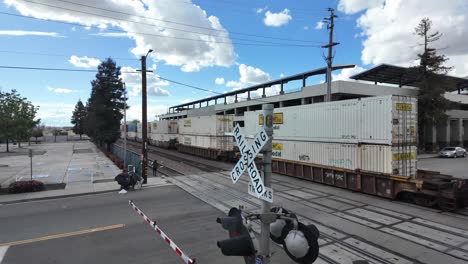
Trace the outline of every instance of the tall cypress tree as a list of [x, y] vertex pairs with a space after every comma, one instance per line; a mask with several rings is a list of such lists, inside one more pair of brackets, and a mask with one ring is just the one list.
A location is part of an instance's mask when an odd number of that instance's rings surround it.
[[76, 105], [72, 115], [71, 122], [74, 126], [73, 127], [73, 132], [80, 135], [80, 141], [82, 138], [82, 134], [84, 134], [85, 127], [84, 125], [86, 114], [86, 110], [81, 100], [79, 100]]
[[86, 133], [90, 136], [92, 140], [101, 146], [105, 143], [107, 146], [107, 150], [110, 150], [110, 145], [119, 138], [120, 128], [120, 123], [123, 116], [122, 111], [124, 107], [124, 95], [123, 82], [119, 77], [120, 73], [120, 69], [112, 59], [108, 58], [99, 65], [95, 80], [91, 82], [92, 88], [91, 95], [87, 103], [86, 108], [87, 115], [85, 120], [86, 126]]
[[447, 87], [445, 87], [441, 80], [440, 75], [444, 75], [452, 68], [443, 65], [449, 59], [444, 55], [438, 55], [436, 49], [429, 47], [429, 44], [440, 39], [442, 34], [438, 32], [431, 32], [432, 24], [430, 18], [423, 18], [415, 29], [415, 33], [423, 39], [424, 50], [422, 54], [418, 54], [421, 63], [415, 69], [416, 73], [419, 77], [419, 81], [418, 86], [419, 90], [418, 105], [418, 119], [419, 145], [420, 149], [426, 149], [426, 129], [432, 127], [432, 125], [444, 124], [448, 117], [445, 113], [449, 107], [449, 101], [444, 97]]

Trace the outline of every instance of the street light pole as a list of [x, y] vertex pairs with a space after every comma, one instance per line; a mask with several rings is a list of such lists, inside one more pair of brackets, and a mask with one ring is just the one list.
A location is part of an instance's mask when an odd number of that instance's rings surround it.
[[147, 145], [147, 90], [146, 67], [146, 61], [148, 54], [152, 52], [152, 49], [150, 49], [145, 56], [141, 56], [142, 76], [142, 170], [143, 184], [147, 184], [147, 168], [148, 164]]
[[125, 82], [123, 82], [124, 96], [124, 132], [124, 153], [123, 157], [124, 169], [126, 169], [127, 148], [127, 129], [126, 114], [126, 110], [127, 106], [126, 101], [127, 100], [126, 95], [126, 86]]

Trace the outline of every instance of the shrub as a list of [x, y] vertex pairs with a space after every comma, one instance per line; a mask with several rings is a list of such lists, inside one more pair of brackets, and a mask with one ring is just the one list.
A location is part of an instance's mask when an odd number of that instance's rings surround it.
[[31, 192], [35, 192], [44, 190], [44, 184], [39, 181], [34, 180], [30, 181], [20, 181], [14, 182], [10, 184], [8, 189], [9, 193], [18, 193]]

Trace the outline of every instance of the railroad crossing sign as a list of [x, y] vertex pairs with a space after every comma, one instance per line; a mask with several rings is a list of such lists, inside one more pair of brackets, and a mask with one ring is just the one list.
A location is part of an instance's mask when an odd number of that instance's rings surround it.
[[254, 161], [256, 156], [267, 142], [269, 138], [267, 134], [263, 128], [254, 138], [252, 143], [249, 147], [246, 142], [245, 137], [241, 132], [239, 124], [237, 124], [233, 131], [234, 137], [239, 147], [242, 156], [232, 170], [230, 175], [233, 182], [235, 184], [246, 169], [251, 179], [252, 187], [254, 188], [254, 192], [257, 198], [261, 198], [264, 193], [266, 189], [264, 185], [263, 180], [258, 170]]

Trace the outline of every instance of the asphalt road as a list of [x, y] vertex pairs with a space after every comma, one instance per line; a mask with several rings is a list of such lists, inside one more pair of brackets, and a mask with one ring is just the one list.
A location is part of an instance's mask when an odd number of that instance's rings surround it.
[[[240, 257], [223, 257], [216, 245], [216, 241], [227, 237], [227, 233], [214, 220], [222, 213], [175, 186], [165, 186], [121, 195], [111, 193], [7, 205], [0, 206], [0, 245], [9, 242], [21, 241], [18, 245], [9, 246], [1, 262], [2, 252], [6, 247], [0, 246], [0, 264], [23, 263], [56, 263], [126, 263], [184, 263], [158, 235], [128, 204], [128, 200], [132, 199], [138, 207], [151, 217], [157, 220], [160, 227], [188, 255], [196, 257], [198, 263], [244, 263]], [[88, 230], [94, 228], [107, 228], [112, 229], [93, 232]], [[84, 230], [84, 234], [69, 235], [68, 233]], [[23, 241], [36, 238], [43, 241]]]
[[453, 158], [441, 158], [434, 156], [435, 157], [420, 159], [418, 161], [418, 169], [426, 169], [430, 170], [439, 171], [443, 174], [452, 175], [456, 177], [468, 179], [468, 156], [464, 158], [460, 157], [455, 159]]

